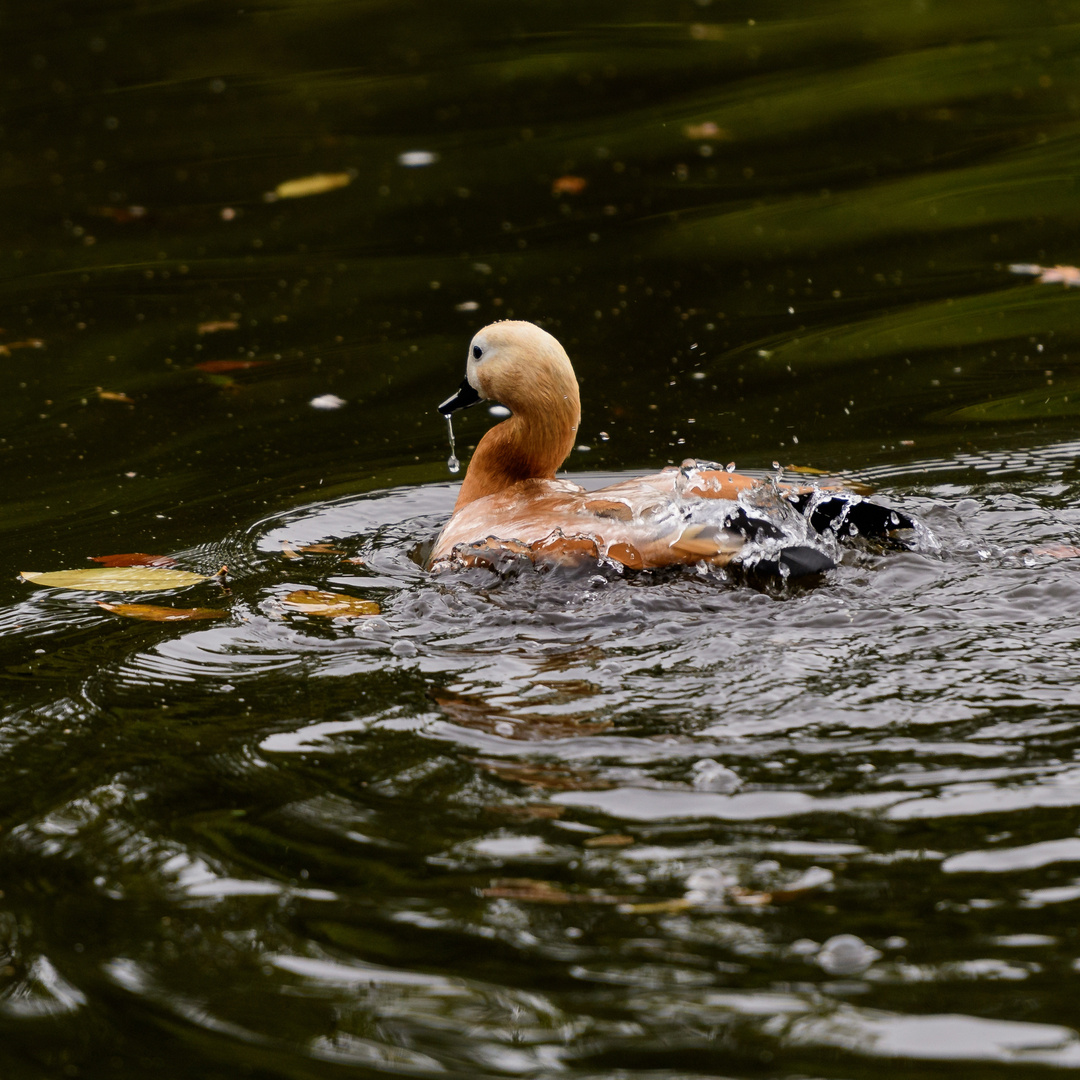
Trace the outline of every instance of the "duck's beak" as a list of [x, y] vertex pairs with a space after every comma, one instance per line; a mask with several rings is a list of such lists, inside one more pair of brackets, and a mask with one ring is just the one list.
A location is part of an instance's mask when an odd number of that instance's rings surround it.
[[481, 400], [478, 391], [469, 383], [468, 378], [464, 378], [457, 392], [438, 406], [438, 411], [443, 415], [448, 417], [453, 412], [473, 405]]

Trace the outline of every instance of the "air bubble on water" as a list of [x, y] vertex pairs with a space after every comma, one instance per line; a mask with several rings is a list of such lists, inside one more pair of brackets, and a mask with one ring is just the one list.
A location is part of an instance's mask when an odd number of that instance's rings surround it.
[[460, 463], [456, 456], [455, 449], [455, 439], [452, 424], [452, 419], [449, 414], [446, 417], [450, 447], [450, 455], [447, 462], [447, 467], [451, 474], [457, 474], [460, 470]]
[[816, 963], [830, 975], [850, 976], [861, 974], [875, 962], [883, 954], [854, 934], [840, 934], [827, 939], [816, 958]]
[[742, 780], [735, 771], [711, 758], [704, 758], [694, 763], [692, 767], [692, 786], [698, 790], [716, 792], [723, 794], [730, 794], [738, 790], [742, 785]]
[[738, 880], [735, 876], [716, 867], [704, 867], [692, 872], [685, 880], [686, 890], [683, 898], [691, 904], [703, 906], [718, 904], [723, 901], [727, 892], [738, 884]]

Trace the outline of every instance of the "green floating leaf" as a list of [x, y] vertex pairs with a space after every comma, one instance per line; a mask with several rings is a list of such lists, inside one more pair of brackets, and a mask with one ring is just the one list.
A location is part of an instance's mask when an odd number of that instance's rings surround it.
[[84, 590], [126, 592], [147, 592], [182, 588], [207, 580], [205, 575], [174, 569], [147, 567], [117, 567], [113, 568], [93, 568], [47, 572], [21, 572], [23, 579], [34, 584], [51, 587]]

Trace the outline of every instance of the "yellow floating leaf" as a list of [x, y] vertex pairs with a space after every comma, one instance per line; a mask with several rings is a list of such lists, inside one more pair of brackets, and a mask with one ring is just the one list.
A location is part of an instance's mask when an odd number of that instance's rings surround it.
[[0, 344], [0, 356], [10, 356], [12, 351], [24, 348], [45, 348], [45, 342], [40, 339], [29, 339], [23, 341], [9, 342], [4, 344]]
[[693, 904], [684, 898], [674, 898], [655, 902], [632, 903], [619, 906], [620, 910], [627, 913], [644, 914], [655, 914], [678, 913], [692, 908]]
[[97, 601], [98, 605], [111, 613], [140, 620], [169, 622], [174, 621], [193, 621], [224, 618], [226, 613], [217, 609], [205, 608], [174, 608], [148, 604], [117, 604]]
[[284, 598], [284, 604], [292, 610], [307, 614], [334, 618], [341, 617], [352, 617], [376, 615], [380, 613], [380, 606], [375, 602], [333, 592], [316, 590], [296, 590]]
[[571, 175], [565, 175], [555, 179], [552, 184], [552, 194], [557, 195], [565, 194], [570, 195], [580, 194], [585, 190], [588, 185], [587, 179], [583, 177]]
[[718, 141], [731, 139], [731, 134], [710, 120], [696, 124], [688, 124], [684, 126], [683, 131], [687, 138], [694, 140], [714, 140]]
[[584, 842], [584, 846], [589, 848], [612, 847], [618, 847], [627, 846], [635, 843], [635, 838], [629, 835], [617, 834], [605, 834], [588, 838]]
[[205, 575], [174, 569], [140, 566], [136, 567], [109, 567], [68, 570], [52, 572], [21, 572], [23, 579], [34, 584], [51, 587], [83, 590], [148, 592], [182, 588], [207, 580]]
[[276, 186], [273, 195], [280, 199], [305, 197], [323, 193], [346, 186], [352, 182], [352, 174], [345, 172], [337, 173], [320, 173], [283, 182]]
[[545, 881], [530, 879], [496, 879], [489, 887], [478, 890], [481, 897], [522, 900], [541, 903], [565, 904], [571, 902], [574, 898], [571, 894]]
[[809, 466], [789, 465], [784, 468], [784, 472], [794, 472], [798, 474], [807, 475], [824, 476], [831, 475], [828, 471]]
[[112, 401], [130, 405], [134, 405], [136, 402], [123, 392], [109, 391], [101, 388], [97, 388], [97, 395], [101, 401]]

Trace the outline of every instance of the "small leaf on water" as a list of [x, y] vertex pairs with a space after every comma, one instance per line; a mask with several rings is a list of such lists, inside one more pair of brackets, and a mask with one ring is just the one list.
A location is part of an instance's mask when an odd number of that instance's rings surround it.
[[575, 896], [545, 881], [521, 878], [523, 879], [497, 879], [488, 887], [478, 890], [481, 896], [490, 898], [524, 900], [541, 903], [566, 904], [574, 900]]
[[589, 848], [612, 847], [621, 847], [630, 845], [635, 843], [635, 838], [629, 835], [617, 834], [604, 834], [587, 838], [584, 841], [584, 846]]
[[234, 330], [238, 328], [239, 324], [235, 319], [225, 319], [223, 320], [214, 320], [208, 321], [198, 324], [197, 328], [197, 332], [201, 335], [223, 331]]
[[209, 579], [204, 575], [174, 569], [139, 566], [138, 567], [94, 568], [48, 572], [22, 572], [21, 576], [28, 582], [49, 587], [102, 591], [123, 591], [146, 592], [183, 588]]
[[258, 360], [213, 360], [197, 363], [195, 369], [210, 374], [219, 374], [239, 370], [243, 370], [266, 365], [270, 361]]
[[352, 180], [352, 175], [346, 171], [337, 173], [320, 173], [283, 182], [278, 185], [268, 198], [272, 201], [275, 197], [279, 199], [305, 197], [323, 193], [347, 186]]
[[523, 805], [499, 805], [484, 807], [489, 812], [520, 819], [559, 819], [563, 815], [565, 807], [560, 805], [538, 804], [527, 804]]
[[1011, 264], [1008, 269], [1014, 274], [1037, 275], [1038, 283], [1049, 284], [1063, 284], [1067, 287], [1080, 287], [1080, 268], [1069, 265], [1056, 265], [1052, 267], [1046, 267], [1035, 264]]
[[228, 375], [214, 375], [212, 374], [207, 376], [208, 381], [213, 385], [232, 392], [236, 392], [240, 389], [234, 377]]
[[479, 894], [484, 897], [553, 904], [581, 904], [614, 905], [625, 903], [629, 898], [610, 895], [598, 892], [580, 893], [571, 893], [546, 881], [526, 878], [494, 879], [489, 887], [478, 889]]
[[688, 124], [684, 126], [683, 131], [687, 138], [694, 140], [713, 140], [718, 141], [731, 139], [732, 137], [729, 131], [718, 126], [715, 122], [706, 121], [698, 124]]
[[331, 617], [351, 617], [377, 615], [381, 609], [376, 602], [327, 591], [313, 590], [297, 590], [285, 597], [283, 602], [289, 608], [304, 614]]
[[788, 465], [785, 471], [789, 471], [805, 475], [812, 475], [823, 476], [830, 475], [828, 471], [808, 466]]
[[345, 553], [331, 544], [323, 542], [299, 547], [300, 552], [308, 554], [329, 554], [338, 555]]
[[0, 344], [0, 355], [9, 356], [12, 351], [25, 348], [44, 348], [45, 344], [43, 340], [39, 339], [29, 339], [25, 340]]
[[637, 914], [661, 914], [678, 913], [693, 908], [693, 903], [681, 897], [653, 902], [631, 903], [620, 906], [620, 911]]
[[161, 556], [144, 553], [127, 553], [93, 557], [89, 557], [91, 560], [107, 567], [131, 567], [138, 566], [171, 568], [177, 565], [174, 559], [167, 556]]
[[99, 387], [96, 391], [100, 400], [116, 402], [131, 405], [135, 404], [134, 400], [124, 393], [105, 390]]
[[577, 195], [581, 193], [586, 189], [588, 182], [586, 178], [572, 175], [565, 175], [555, 179], [552, 184], [552, 194], [557, 195], [567, 194], [568, 195]]
[[137, 221], [141, 221], [147, 218], [148, 212], [146, 208], [140, 205], [131, 205], [123, 207], [105, 206], [95, 207], [90, 210], [99, 216], [113, 221], [118, 224], [127, 224]]
[[114, 614], [145, 621], [192, 621], [225, 618], [227, 613], [219, 610], [207, 608], [174, 608], [148, 604], [118, 604], [96, 601], [99, 606]]
[[1067, 559], [1080, 557], [1080, 547], [1073, 545], [1059, 544], [1038, 546], [1031, 549], [1033, 555], [1042, 555], [1057, 559]]

